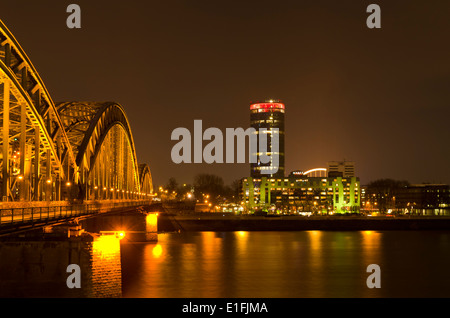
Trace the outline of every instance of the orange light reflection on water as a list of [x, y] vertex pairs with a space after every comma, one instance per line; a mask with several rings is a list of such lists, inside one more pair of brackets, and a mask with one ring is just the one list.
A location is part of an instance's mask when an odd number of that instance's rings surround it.
[[124, 232], [118, 232], [123, 234], [123, 236], [110, 234], [95, 237], [92, 243], [92, 261], [91, 265], [92, 273], [92, 280], [91, 295], [88, 297], [121, 297], [122, 293], [122, 287], [121, 283], [122, 279], [121, 269], [120, 246], [120, 239], [125, 235]]
[[94, 255], [96, 255], [102, 257], [109, 257], [113, 255], [121, 253], [120, 252], [120, 239], [118, 236], [114, 235], [102, 235], [94, 239], [93, 244], [93, 249]]
[[375, 262], [376, 259], [379, 259], [379, 249], [381, 242], [381, 233], [374, 231], [361, 231], [362, 239], [361, 245], [363, 250], [364, 259], [364, 263], [371, 264], [371, 262]]
[[153, 247], [152, 252], [152, 253], [155, 258], [159, 258], [162, 254], [163, 252], [162, 248], [160, 244], [157, 244], [157, 245]]

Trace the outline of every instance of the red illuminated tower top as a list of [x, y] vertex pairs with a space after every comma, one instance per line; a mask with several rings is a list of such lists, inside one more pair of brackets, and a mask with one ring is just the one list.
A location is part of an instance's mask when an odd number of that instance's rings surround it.
[[268, 101], [270, 102], [256, 103], [250, 105], [250, 110], [257, 110], [257, 112], [270, 112], [277, 111], [284, 112], [285, 108], [285, 106], [283, 103]]

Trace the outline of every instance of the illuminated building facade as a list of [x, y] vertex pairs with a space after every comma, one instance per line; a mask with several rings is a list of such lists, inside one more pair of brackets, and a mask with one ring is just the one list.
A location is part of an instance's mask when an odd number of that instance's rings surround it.
[[271, 213], [310, 214], [359, 213], [361, 200], [360, 193], [360, 182], [358, 177], [312, 177], [306, 174], [292, 172], [287, 178], [270, 178], [266, 177], [256, 178], [246, 178], [242, 180], [242, 201], [248, 213], [261, 211]]
[[[250, 166], [251, 169], [250, 174], [252, 178], [259, 178], [263, 177], [276, 178], [283, 178], [285, 173], [285, 155], [284, 151], [285, 141], [284, 139], [285, 135], [284, 131], [285, 127], [284, 121], [285, 113], [285, 104], [271, 100], [263, 103], [255, 103], [250, 105], [250, 126], [255, 129], [258, 134], [260, 128], [264, 128], [269, 131], [267, 141], [267, 152], [272, 153], [272, 134], [277, 133], [279, 134], [278, 159], [278, 169], [276, 173], [272, 174], [265, 174], [261, 172], [264, 170], [271, 170], [273, 166], [273, 162], [265, 163], [260, 162], [259, 157], [260, 153], [258, 151], [258, 159], [256, 163], [251, 163]], [[277, 131], [272, 129], [279, 129]]]

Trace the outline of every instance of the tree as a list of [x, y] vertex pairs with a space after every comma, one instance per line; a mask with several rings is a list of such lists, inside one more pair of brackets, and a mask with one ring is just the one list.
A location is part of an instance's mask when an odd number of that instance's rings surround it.
[[400, 181], [391, 179], [379, 179], [369, 183], [366, 190], [366, 200], [369, 201], [372, 206], [376, 203], [376, 204], [381, 212], [386, 212], [388, 208], [393, 208], [394, 197], [398, 193], [400, 189], [405, 187], [409, 185], [409, 182], [404, 180]]
[[178, 184], [175, 178], [174, 177], [170, 177], [172, 178], [169, 178], [168, 184], [164, 187], [170, 192], [174, 191], [177, 192], [178, 188]]
[[220, 199], [220, 197], [223, 197], [225, 192], [224, 182], [222, 178], [216, 175], [210, 174], [199, 174], [195, 176], [194, 183], [195, 193], [196, 199], [202, 200], [204, 196], [205, 198], [209, 195], [208, 199], [212, 204], [217, 203]]
[[223, 195], [226, 200], [231, 203], [239, 203], [241, 200], [241, 192], [242, 184], [241, 180], [237, 179], [239, 180], [235, 180], [230, 184], [232, 185], [226, 185], [224, 188], [224, 193]]
[[170, 177], [166, 185], [162, 187], [160, 187], [161, 195], [161, 199], [165, 201], [172, 201], [177, 199], [180, 194], [179, 192], [179, 188], [178, 183], [174, 177]]

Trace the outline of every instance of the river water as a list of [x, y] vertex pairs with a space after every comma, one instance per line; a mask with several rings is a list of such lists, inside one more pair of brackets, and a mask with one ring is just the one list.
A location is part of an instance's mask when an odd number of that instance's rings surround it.
[[[423, 297], [450, 297], [450, 231], [302, 231], [290, 232], [250, 231], [246, 232], [187, 232], [158, 234], [158, 242], [135, 242], [130, 234], [121, 240], [113, 236], [98, 236], [92, 241], [69, 240], [53, 241], [48, 238], [44, 240], [6, 241], [0, 243], [0, 297], [113, 297], [136, 298], [334, 298]], [[81, 289], [69, 289], [65, 281], [69, 275], [66, 269], [69, 264], [79, 264], [81, 269]], [[370, 264], [379, 264], [381, 288], [367, 288], [367, 278], [372, 274], [366, 271]]]
[[[301, 231], [297, 232], [194, 232], [159, 234], [158, 243], [122, 243], [121, 248], [122, 280], [122, 297], [176, 298], [181, 297], [247, 298], [348, 297], [450, 297], [450, 232], [408, 231]], [[366, 281], [371, 272], [366, 272], [369, 264], [379, 264], [381, 288], [368, 288]]]

